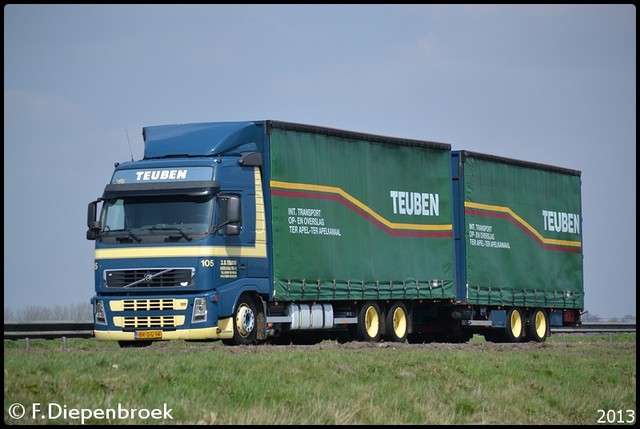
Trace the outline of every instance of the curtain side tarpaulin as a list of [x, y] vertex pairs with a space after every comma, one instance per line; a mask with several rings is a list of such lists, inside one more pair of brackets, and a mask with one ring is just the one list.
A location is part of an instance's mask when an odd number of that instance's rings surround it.
[[580, 176], [536, 168], [467, 157], [464, 162], [464, 222], [466, 245], [467, 302], [474, 304], [583, 308], [583, 268]]
[[374, 299], [450, 298], [454, 296], [453, 273], [452, 214], [449, 151], [435, 148], [401, 145], [274, 128], [270, 143], [271, 181], [270, 185], [273, 219], [273, 243], [275, 292], [277, 300], [351, 300]]

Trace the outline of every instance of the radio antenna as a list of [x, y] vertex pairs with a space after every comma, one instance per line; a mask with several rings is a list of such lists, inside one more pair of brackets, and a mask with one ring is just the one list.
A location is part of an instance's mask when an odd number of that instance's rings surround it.
[[131, 161], [134, 161], [133, 155], [132, 153], [130, 141], [128, 133], [128, 131], [126, 128], [125, 130], [127, 137], [128, 142], [131, 156]]

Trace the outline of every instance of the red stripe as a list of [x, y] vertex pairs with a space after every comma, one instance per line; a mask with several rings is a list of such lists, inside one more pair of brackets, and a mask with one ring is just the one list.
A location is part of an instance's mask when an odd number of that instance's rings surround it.
[[484, 217], [505, 219], [509, 221], [531, 238], [539, 245], [546, 250], [559, 251], [574, 253], [581, 253], [581, 247], [572, 247], [557, 245], [550, 245], [543, 242], [534, 234], [530, 230], [526, 228], [519, 222], [507, 213], [488, 211], [465, 208], [465, 214], [470, 214]]
[[372, 216], [341, 196], [336, 194], [295, 191], [288, 191], [275, 188], [271, 190], [271, 195], [296, 198], [306, 198], [310, 199], [334, 201], [338, 202], [360, 215], [388, 234], [395, 236], [416, 237], [428, 237], [432, 238], [451, 237], [452, 231], [436, 231], [432, 232], [426, 231], [395, 230], [388, 227]]

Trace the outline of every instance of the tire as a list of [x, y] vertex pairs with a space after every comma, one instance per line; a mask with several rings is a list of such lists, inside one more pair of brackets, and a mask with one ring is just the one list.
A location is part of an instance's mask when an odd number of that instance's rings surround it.
[[240, 299], [233, 317], [233, 325], [234, 331], [233, 340], [223, 340], [223, 343], [227, 345], [252, 345], [257, 344], [257, 327], [258, 313], [255, 301], [247, 294], [243, 294]]
[[367, 301], [362, 306], [358, 315], [358, 337], [361, 341], [372, 342], [377, 342], [381, 339], [382, 323], [382, 319], [379, 305], [374, 301]]
[[538, 342], [544, 342], [549, 335], [550, 329], [548, 317], [545, 311], [541, 309], [537, 309], [530, 315], [529, 319], [527, 337], [530, 340]]
[[386, 335], [389, 341], [402, 343], [406, 341], [408, 333], [408, 316], [405, 304], [401, 301], [395, 301], [389, 308], [386, 317]]
[[521, 310], [517, 308], [511, 308], [507, 313], [506, 325], [505, 330], [506, 341], [514, 343], [517, 342], [521, 342], [525, 335], [525, 327], [524, 318]]

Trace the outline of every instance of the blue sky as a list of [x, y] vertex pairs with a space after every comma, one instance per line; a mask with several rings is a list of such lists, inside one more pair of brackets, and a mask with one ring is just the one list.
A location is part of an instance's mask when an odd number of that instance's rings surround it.
[[93, 293], [93, 242], [85, 240], [87, 203], [100, 196], [116, 162], [142, 158], [142, 126], [177, 123], [272, 119], [406, 138], [444, 142], [461, 149], [570, 168], [582, 172], [585, 309], [604, 318], [636, 315], [636, 10], [633, 5], [532, 5], [5, 5], [4, 12], [4, 302], [6, 309], [88, 303]]

